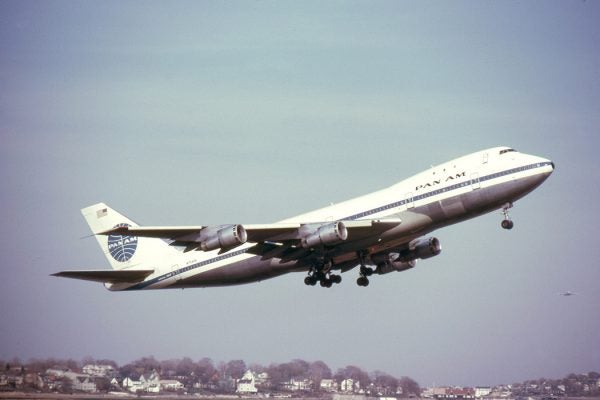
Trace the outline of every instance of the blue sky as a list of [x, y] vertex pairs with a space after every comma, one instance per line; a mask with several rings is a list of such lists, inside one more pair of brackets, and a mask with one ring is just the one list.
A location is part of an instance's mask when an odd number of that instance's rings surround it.
[[[600, 369], [598, 266], [597, 157], [600, 104], [600, 3], [590, 1], [466, 2], [122, 2], [2, 1], [0, 5], [0, 159], [2, 238], [0, 296], [0, 358], [92, 356], [126, 362], [143, 356], [236, 359], [267, 364], [297, 358], [325, 361], [334, 369], [350, 364], [414, 378], [421, 384], [489, 385]], [[235, 288], [122, 293], [110, 293], [98, 284], [49, 277], [50, 273], [69, 268], [109, 268], [90, 233], [78, 209], [102, 200], [142, 224], [167, 225], [271, 222], [388, 186], [432, 165], [497, 144], [553, 159], [558, 169], [542, 187], [518, 203], [512, 213], [516, 226], [510, 233], [500, 229], [501, 214], [495, 213], [436, 232], [444, 248], [441, 256], [420, 263], [414, 270], [373, 279], [368, 289], [355, 286], [355, 271], [345, 275], [343, 284], [329, 290], [305, 287], [300, 274]], [[556, 294], [567, 289], [579, 294], [566, 299]]]

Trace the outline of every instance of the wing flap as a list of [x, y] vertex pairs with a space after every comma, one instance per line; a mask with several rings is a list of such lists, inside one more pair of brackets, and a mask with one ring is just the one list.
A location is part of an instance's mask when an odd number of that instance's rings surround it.
[[143, 281], [148, 276], [152, 274], [155, 270], [71, 270], [67, 271], [61, 271], [50, 275], [53, 276], [92, 281], [104, 283], [133, 283]]
[[123, 235], [140, 237], [157, 238], [174, 240], [180, 237], [197, 234], [207, 226], [156, 226], [132, 227], [122, 226], [98, 233], [101, 235]]

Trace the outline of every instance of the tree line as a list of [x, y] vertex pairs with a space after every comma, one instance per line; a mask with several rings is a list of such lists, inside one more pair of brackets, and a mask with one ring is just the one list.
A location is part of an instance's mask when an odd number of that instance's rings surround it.
[[421, 390], [418, 383], [408, 376], [396, 377], [381, 371], [368, 372], [357, 366], [351, 365], [338, 369], [334, 372], [324, 361], [309, 362], [298, 358], [284, 363], [274, 363], [263, 365], [255, 363], [247, 364], [242, 360], [231, 360], [227, 362], [214, 362], [209, 358], [202, 358], [196, 361], [188, 357], [178, 359], [158, 360], [152, 356], [146, 356], [120, 366], [114, 360], [86, 357], [79, 361], [71, 359], [31, 359], [25, 363], [18, 359], [0, 360], [0, 365], [4, 365], [6, 371], [14, 371], [21, 367], [29, 373], [43, 374], [49, 369], [58, 369], [80, 371], [86, 364], [111, 365], [119, 377], [137, 377], [155, 372], [165, 379], [179, 379], [187, 388], [197, 384], [223, 391], [232, 390], [231, 383], [239, 379], [249, 370], [256, 374], [267, 373], [269, 378], [269, 387], [276, 390], [283, 388], [284, 384], [292, 380], [309, 380], [313, 382], [313, 390], [319, 390], [322, 379], [333, 379], [339, 383], [346, 379], [351, 379], [365, 389], [373, 384], [385, 394], [393, 394], [399, 392], [406, 394], [420, 394]]

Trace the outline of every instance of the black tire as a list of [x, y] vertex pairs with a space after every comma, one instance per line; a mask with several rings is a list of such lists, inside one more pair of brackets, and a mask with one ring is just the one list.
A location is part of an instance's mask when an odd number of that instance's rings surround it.
[[513, 221], [506, 219], [502, 221], [501, 225], [503, 229], [507, 229], [508, 230], [512, 229], [514, 225]]

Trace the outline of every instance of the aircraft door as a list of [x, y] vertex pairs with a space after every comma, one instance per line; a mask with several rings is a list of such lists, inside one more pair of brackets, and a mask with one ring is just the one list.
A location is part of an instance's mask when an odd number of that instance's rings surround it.
[[176, 264], [171, 267], [171, 279], [176, 282], [177, 281], [181, 280], [181, 273], [178, 273], [179, 268], [179, 264]]
[[471, 186], [473, 190], [479, 189], [481, 187], [480, 182], [479, 175], [478, 173], [474, 173], [472, 174], [471, 175]]
[[405, 194], [405, 201], [406, 209], [409, 209], [414, 208], [414, 199], [412, 191]]

